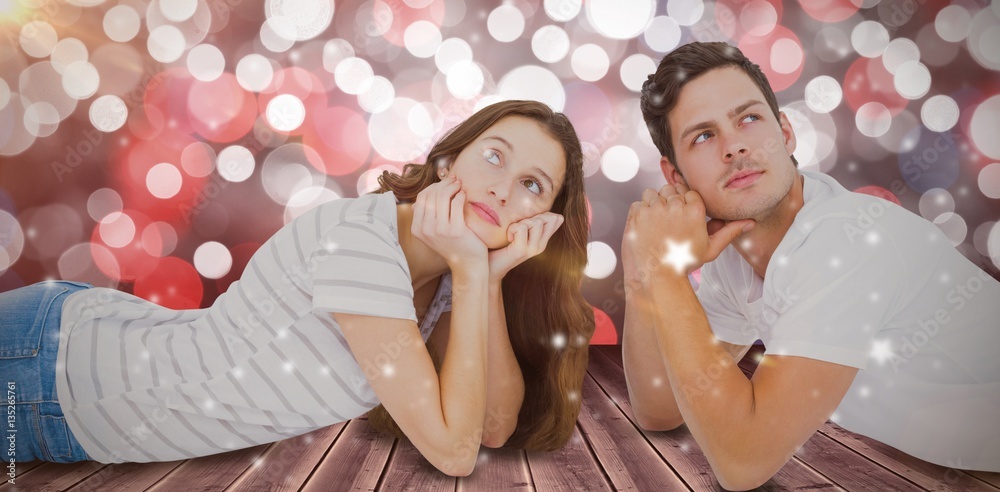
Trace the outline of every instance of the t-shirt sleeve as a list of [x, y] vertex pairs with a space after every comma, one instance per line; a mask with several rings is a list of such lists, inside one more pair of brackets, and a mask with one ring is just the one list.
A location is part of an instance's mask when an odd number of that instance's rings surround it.
[[326, 232], [308, 260], [312, 270], [313, 300], [313, 312], [322, 313], [337, 312], [392, 318], [417, 320], [413, 300], [413, 291], [405, 258], [392, 231], [381, 221], [347, 220], [333, 227]]
[[720, 271], [720, 265], [709, 263], [702, 267], [702, 278], [696, 293], [714, 334], [720, 341], [740, 345], [752, 345], [759, 337], [756, 330], [750, 330], [751, 326], [742, 312], [738, 310], [734, 301], [726, 292], [732, 292], [732, 288], [723, 281], [723, 277]]
[[899, 303], [902, 291], [901, 276], [905, 271], [895, 241], [876, 225], [870, 228], [862, 238], [849, 234], [845, 228], [856, 227], [847, 220], [827, 221], [809, 234], [789, 255], [788, 260], [773, 270], [773, 291], [763, 317], [773, 319], [770, 340], [765, 340], [768, 353], [806, 357], [864, 369], [879, 330], [892, 316]]

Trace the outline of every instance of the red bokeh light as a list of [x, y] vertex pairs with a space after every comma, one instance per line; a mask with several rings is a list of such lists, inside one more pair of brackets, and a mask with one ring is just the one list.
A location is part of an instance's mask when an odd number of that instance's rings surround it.
[[[740, 39], [749, 33], [744, 25], [741, 18], [747, 11], [760, 8], [764, 4], [768, 4], [774, 9], [776, 16], [775, 27], [781, 24], [783, 13], [783, 5], [781, 0], [755, 0], [751, 1], [741, 0], [718, 0], [715, 5], [715, 25], [727, 39]], [[770, 34], [758, 32], [751, 25], [751, 35], [760, 36]]]
[[410, 26], [414, 22], [422, 20], [431, 22], [435, 25], [440, 28], [445, 17], [445, 13], [446, 9], [445, 0], [432, 0], [429, 5], [419, 8], [414, 8], [404, 5], [394, 4], [392, 11], [394, 16], [390, 28], [382, 35], [386, 40], [398, 46], [404, 46], [404, 35], [406, 28]]
[[196, 309], [200, 307], [203, 294], [203, 286], [200, 278], [195, 268], [189, 263], [177, 257], [165, 257], [160, 260], [156, 267], [149, 273], [136, 280], [134, 292], [136, 296], [141, 297], [162, 306], [172, 309]]
[[[266, 116], [267, 106], [277, 95], [288, 94], [294, 96], [302, 102], [306, 110], [306, 118], [308, 119], [311, 113], [327, 107], [328, 101], [326, 90], [319, 78], [307, 70], [297, 67], [289, 67], [275, 73], [270, 85], [258, 95], [257, 109], [260, 114]], [[303, 125], [288, 132], [274, 129], [277, 133], [292, 135], [301, 135], [304, 131]]]
[[142, 210], [154, 221], [158, 220], [167, 222], [174, 226], [180, 235], [190, 227], [190, 215], [204, 201], [204, 197], [199, 196], [205, 183], [209, 180], [211, 175], [204, 177], [193, 177], [184, 172], [180, 190], [174, 196], [164, 199], [153, 196], [148, 189], [146, 182], [148, 172], [155, 165], [166, 162], [181, 168], [181, 156], [185, 147], [197, 140], [191, 136], [176, 135], [174, 129], [165, 129], [161, 135], [175, 135], [173, 137], [131, 141], [112, 151], [109, 167], [115, 187], [126, 206]]
[[254, 96], [240, 86], [235, 76], [229, 73], [223, 73], [220, 77], [210, 82], [196, 81], [191, 83], [187, 101], [192, 129], [207, 140], [215, 142], [232, 142], [246, 135], [252, 128], [257, 116]]
[[872, 185], [871, 185], [858, 188], [852, 191], [858, 193], [867, 194], [873, 196], [895, 203], [897, 205], [902, 205], [894, 193], [883, 187]]
[[344, 107], [315, 107], [308, 111], [305, 123], [302, 128], [303, 135], [302, 140], [305, 145], [315, 150], [323, 162], [311, 162], [315, 159], [309, 159], [311, 165], [320, 171], [333, 176], [351, 174], [365, 164], [372, 150], [372, 146], [367, 131], [368, 125], [364, 118], [355, 111]]
[[[91, 251], [94, 262], [103, 273], [114, 280], [130, 282], [147, 275], [158, 267], [161, 258], [150, 255], [143, 246], [143, 232], [152, 221], [148, 216], [136, 210], [126, 209], [121, 212], [130, 219], [134, 225], [135, 234], [129, 242], [120, 247], [114, 247], [107, 244], [102, 237], [100, 223], [95, 226], [92, 232], [91, 239], [92, 244]], [[145, 240], [152, 241], [159, 241], [159, 234], [152, 234]], [[154, 251], [160, 248], [159, 244], [147, 245]]]
[[228, 273], [222, 277], [216, 280], [216, 286], [220, 294], [226, 292], [232, 283], [239, 280], [244, 270], [254, 253], [260, 248], [261, 244], [253, 242], [247, 242], [230, 248], [230, 253], [232, 256], [232, 265]]
[[897, 93], [893, 82], [894, 77], [884, 66], [881, 57], [873, 58], [858, 57], [848, 69], [843, 81], [844, 98], [851, 109], [855, 112], [867, 102], [878, 102], [883, 104], [894, 117], [906, 107], [909, 101]]
[[[146, 87], [143, 99], [144, 109], [150, 122], [155, 123], [162, 118], [163, 130], [151, 138], [156, 138], [166, 145], [175, 146], [180, 144], [179, 140], [183, 141], [185, 145], [191, 141], [190, 135], [193, 131], [189, 118], [188, 96], [194, 80], [186, 69], [177, 67], [168, 69], [153, 76]], [[156, 117], [150, 106], [155, 108], [160, 118]]]
[[799, 52], [802, 52], [802, 44], [798, 37], [789, 29], [781, 25], [777, 25], [768, 35], [759, 37], [746, 35], [740, 41], [738, 46], [747, 58], [758, 64], [768, 79], [773, 91], [778, 92], [791, 86], [801, 75], [804, 63], [804, 57], [795, 69], [787, 73], [778, 72], [771, 63], [778, 59], [783, 58], [774, 53], [775, 45], [780, 42], [785, 45], [785, 40], [793, 42], [798, 48]]
[[618, 336], [617, 331], [611, 319], [604, 311], [592, 306], [594, 312], [596, 327], [593, 335], [590, 341], [590, 345], [614, 345], [618, 344]]
[[811, 0], [799, 2], [804, 11], [811, 16], [816, 19], [823, 22], [832, 23], [843, 21], [858, 11], [859, 7], [856, 5], [854, 0]]

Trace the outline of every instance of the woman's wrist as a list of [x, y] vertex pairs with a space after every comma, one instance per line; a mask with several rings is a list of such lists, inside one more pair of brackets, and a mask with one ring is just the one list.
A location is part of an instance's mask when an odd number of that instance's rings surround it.
[[452, 274], [453, 279], [477, 280], [481, 280], [489, 282], [491, 278], [488, 265], [485, 261], [458, 260], [458, 261], [449, 262], [449, 268]]

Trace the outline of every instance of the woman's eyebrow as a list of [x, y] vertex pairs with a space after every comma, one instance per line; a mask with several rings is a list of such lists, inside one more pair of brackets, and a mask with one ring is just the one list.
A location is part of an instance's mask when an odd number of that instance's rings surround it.
[[[540, 167], [536, 166], [531, 170], [535, 171], [548, 181], [549, 189], [554, 189], [554, 180], [543, 170]], [[502, 137], [494, 135], [491, 135], [484, 138], [484, 139], [494, 139], [502, 143], [513, 153], [515, 152], [514, 147], [511, 143]]]
[[532, 169], [537, 172], [544, 178], [548, 181], [549, 188], [547, 189], [553, 190], [555, 189], [554, 182], [550, 176], [543, 170], [539, 167], [536, 166]]
[[490, 136], [485, 137], [485, 139], [494, 139], [499, 141], [509, 148], [509, 150], [513, 153], [515, 150], [513, 146], [510, 142], [500, 136], [492, 135]]

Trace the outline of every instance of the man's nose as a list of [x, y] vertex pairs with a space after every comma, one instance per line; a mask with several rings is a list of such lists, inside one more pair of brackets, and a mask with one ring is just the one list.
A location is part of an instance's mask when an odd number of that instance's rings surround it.
[[724, 151], [723, 161], [730, 162], [735, 159], [748, 157], [750, 153], [748, 146], [745, 144], [745, 140], [739, 135], [734, 135], [730, 134], [723, 137], [725, 138], [723, 147]]

